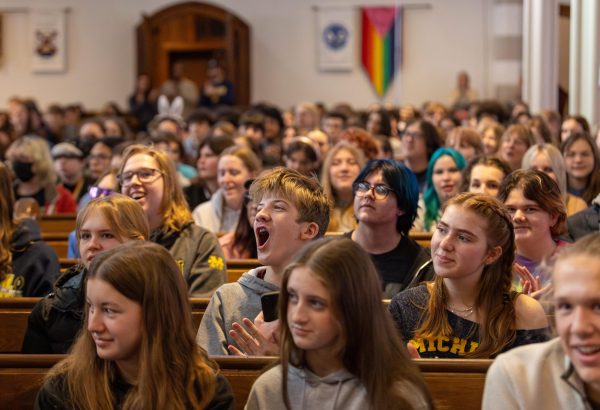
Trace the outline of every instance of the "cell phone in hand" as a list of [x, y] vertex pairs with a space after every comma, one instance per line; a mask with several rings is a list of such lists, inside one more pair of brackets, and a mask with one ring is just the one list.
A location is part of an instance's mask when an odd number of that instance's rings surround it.
[[266, 293], [261, 296], [261, 300], [262, 310], [265, 322], [271, 322], [278, 319], [278, 305], [279, 291], [275, 291]]

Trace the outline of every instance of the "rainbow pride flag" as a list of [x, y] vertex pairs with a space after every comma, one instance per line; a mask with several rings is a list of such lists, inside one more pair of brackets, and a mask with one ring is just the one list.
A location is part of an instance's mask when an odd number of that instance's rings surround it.
[[361, 11], [362, 27], [362, 63], [366, 72], [378, 95], [383, 97], [393, 80], [395, 72], [401, 61], [402, 17], [402, 9], [398, 7], [363, 7]]

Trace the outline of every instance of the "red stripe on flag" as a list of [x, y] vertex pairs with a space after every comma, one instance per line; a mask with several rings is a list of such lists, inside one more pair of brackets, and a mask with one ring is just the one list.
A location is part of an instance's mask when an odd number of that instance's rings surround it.
[[366, 10], [362, 10], [362, 63], [370, 79], [372, 75], [372, 33], [373, 29], [368, 17]]

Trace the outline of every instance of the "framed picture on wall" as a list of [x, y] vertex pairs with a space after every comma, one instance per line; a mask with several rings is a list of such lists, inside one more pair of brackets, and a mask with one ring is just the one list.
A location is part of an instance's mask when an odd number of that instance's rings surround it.
[[317, 30], [316, 36], [317, 40], [317, 66], [320, 71], [352, 71], [354, 64], [354, 43], [355, 13], [353, 7], [333, 6], [330, 7], [320, 6], [315, 9], [317, 22], [316, 26]]
[[31, 39], [32, 71], [35, 73], [51, 73], [64, 72], [66, 68], [66, 10], [62, 9], [47, 10], [39, 9], [40, 10], [33, 9], [30, 14], [31, 30]]

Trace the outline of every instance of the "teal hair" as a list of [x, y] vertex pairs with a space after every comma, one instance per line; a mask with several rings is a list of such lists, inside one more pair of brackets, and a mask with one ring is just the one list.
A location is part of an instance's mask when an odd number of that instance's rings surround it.
[[443, 147], [438, 149], [433, 153], [428, 166], [426, 177], [426, 189], [423, 196], [425, 208], [424, 223], [424, 229], [429, 232], [431, 224], [437, 220], [441, 204], [440, 200], [432, 183], [433, 169], [438, 159], [439, 159], [443, 156], [450, 156], [454, 161], [458, 169], [462, 171], [466, 166], [466, 162], [461, 153], [451, 148]]

